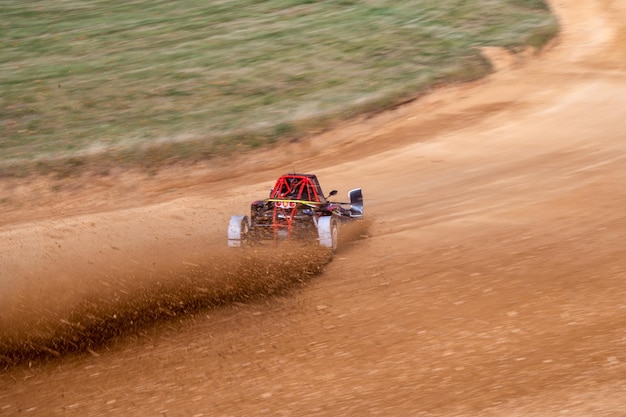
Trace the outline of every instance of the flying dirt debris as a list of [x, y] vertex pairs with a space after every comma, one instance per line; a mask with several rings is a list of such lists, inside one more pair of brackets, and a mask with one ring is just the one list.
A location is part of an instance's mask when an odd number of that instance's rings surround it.
[[[304, 244], [244, 248], [241, 252], [224, 248], [213, 250], [210, 256], [201, 263], [183, 263], [177, 270], [161, 271], [147, 271], [142, 275], [129, 276], [110, 274], [96, 285], [92, 282], [81, 285], [76, 281], [70, 287], [61, 289], [67, 294], [61, 299], [48, 298], [49, 292], [26, 292], [13, 297], [13, 301], [0, 309], [0, 369], [35, 361], [47, 360], [72, 354], [88, 352], [109, 345], [118, 339], [137, 334], [158, 323], [193, 315], [201, 310], [236, 302], [245, 302], [275, 295], [301, 285], [311, 277], [321, 272], [334, 254], [323, 246]], [[358, 228], [347, 228], [342, 242], [358, 239], [365, 231], [366, 223], [361, 221]]]
[[243, 302], [272, 295], [299, 284], [321, 271], [331, 258], [326, 251], [300, 247], [263, 248], [247, 251], [243, 254], [225, 253], [215, 254], [202, 265], [186, 265], [179, 270], [166, 273], [156, 272], [130, 280], [125, 277], [110, 277], [107, 283], [89, 293], [83, 289], [75, 288], [76, 293], [83, 293], [70, 305], [54, 305], [49, 301], [41, 305], [40, 300], [23, 298], [21, 303], [16, 303], [10, 311], [4, 310], [1, 318], [0, 349], [0, 367], [4, 368], [24, 362], [56, 357], [92, 350], [112, 342], [121, 337], [135, 334], [156, 323], [195, 313], [199, 310], [234, 302]]

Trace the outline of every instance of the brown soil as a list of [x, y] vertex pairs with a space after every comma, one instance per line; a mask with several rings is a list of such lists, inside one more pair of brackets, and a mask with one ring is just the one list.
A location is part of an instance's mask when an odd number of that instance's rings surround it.
[[[618, 0], [551, 1], [564, 29], [558, 41], [543, 53], [511, 56], [490, 48], [484, 52], [497, 62], [497, 73], [476, 83], [440, 89], [404, 107], [376, 117], [364, 119], [274, 153], [147, 173], [117, 172], [71, 179], [2, 180], [5, 198], [0, 201], [0, 322], [6, 335], [46, 331], [60, 325], [79, 326], [63, 318], [86, 300], [107, 306], [110, 320], [120, 302], [176, 279], [188, 280], [203, 267], [240, 275], [241, 264], [270, 268], [257, 259], [242, 260], [222, 250], [229, 215], [246, 211], [250, 200], [266, 194], [276, 176], [291, 169], [317, 173], [324, 185], [344, 192], [361, 185], [372, 224], [367, 238], [347, 245], [307, 284], [249, 302], [197, 310], [91, 349], [83, 355], [6, 369], [0, 375], [0, 415], [255, 416], [419, 415], [430, 416], [543, 416], [547, 415], [626, 416], [626, 211], [626, 2]], [[316, 267], [301, 268], [303, 277]]]

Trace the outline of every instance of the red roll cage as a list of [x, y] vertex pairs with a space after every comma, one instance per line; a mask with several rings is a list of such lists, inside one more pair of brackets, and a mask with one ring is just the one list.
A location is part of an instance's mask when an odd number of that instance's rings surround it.
[[320, 203], [327, 203], [316, 176], [309, 174], [288, 174], [280, 177], [277, 181], [274, 187], [270, 193], [270, 199], [277, 200], [295, 200]]
[[271, 191], [269, 200], [274, 202], [272, 221], [272, 225], [275, 241], [280, 231], [285, 231], [289, 239], [291, 236], [293, 223], [297, 210], [298, 204], [313, 205], [321, 205], [327, 203], [316, 176], [309, 174], [288, 174], [280, 177]]

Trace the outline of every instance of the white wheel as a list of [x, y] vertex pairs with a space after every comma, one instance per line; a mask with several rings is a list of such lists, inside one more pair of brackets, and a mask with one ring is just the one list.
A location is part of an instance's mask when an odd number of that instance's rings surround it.
[[332, 249], [333, 252], [337, 250], [338, 242], [338, 230], [337, 221], [331, 216], [324, 216], [319, 219], [317, 224], [319, 241], [320, 245], [327, 248]]
[[228, 232], [228, 247], [240, 247], [245, 246], [247, 239], [250, 226], [247, 216], [237, 215], [239, 216], [232, 216], [229, 223]]

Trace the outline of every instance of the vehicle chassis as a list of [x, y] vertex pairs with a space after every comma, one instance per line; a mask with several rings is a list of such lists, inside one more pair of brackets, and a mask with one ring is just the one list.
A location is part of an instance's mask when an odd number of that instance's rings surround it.
[[320, 246], [336, 250], [339, 242], [339, 229], [341, 224], [362, 219], [364, 214], [362, 191], [359, 187], [348, 192], [350, 203], [328, 201], [327, 198], [338, 194], [335, 189], [325, 198], [316, 176], [311, 174], [287, 174], [280, 177], [270, 192], [269, 198], [252, 202], [249, 216], [237, 215], [231, 217], [228, 230], [228, 244], [231, 248], [264, 243], [294, 240], [305, 241], [318, 241]]

